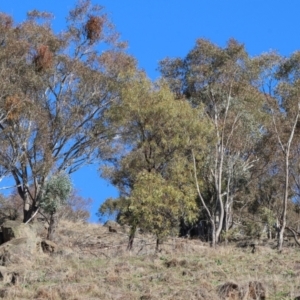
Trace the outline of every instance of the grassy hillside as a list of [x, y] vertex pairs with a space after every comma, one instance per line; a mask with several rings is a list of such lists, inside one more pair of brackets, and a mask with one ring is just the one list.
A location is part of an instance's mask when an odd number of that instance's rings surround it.
[[2, 281], [0, 285], [0, 297], [7, 299], [71, 299], [75, 300], [110, 299], [126, 300], [143, 299], [211, 299], [294, 299], [300, 295], [300, 257], [299, 249], [286, 247], [280, 255], [270, 245], [258, 246], [256, 252], [252, 253], [250, 248], [240, 248], [235, 245], [213, 249], [201, 241], [176, 238], [167, 240], [159, 252], [155, 253], [155, 239], [145, 234], [138, 234], [132, 252], [126, 251], [127, 239], [126, 228], [117, 228], [117, 232], [110, 232], [109, 228], [100, 225], [73, 223], [62, 221], [60, 225], [56, 243], [58, 247], [53, 254], [41, 253], [30, 260], [24, 258], [21, 263], [8, 265], [6, 269], [11, 271], [13, 278], [10, 283]]

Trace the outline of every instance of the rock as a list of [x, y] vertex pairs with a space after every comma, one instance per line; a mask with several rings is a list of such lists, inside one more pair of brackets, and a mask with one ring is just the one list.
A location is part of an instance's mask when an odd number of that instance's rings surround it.
[[41, 246], [44, 253], [53, 253], [57, 251], [57, 244], [56, 244], [53, 242], [49, 240], [46, 239], [42, 240], [41, 245]]
[[187, 261], [185, 260], [180, 260], [180, 261], [175, 258], [171, 259], [171, 260], [164, 263], [167, 268], [175, 267], [179, 266], [186, 267], [187, 265]]
[[4, 243], [16, 238], [24, 238], [24, 237], [32, 239], [36, 239], [36, 234], [34, 230], [33, 231], [29, 224], [25, 224], [19, 221], [15, 221], [9, 220], [7, 221], [1, 225], [3, 236], [3, 241]]
[[267, 292], [266, 288], [261, 282], [257, 281], [250, 281], [249, 283], [243, 286], [239, 287], [236, 283], [230, 282], [228, 282], [222, 285], [218, 288], [218, 292], [220, 299], [227, 300], [263, 300], [267, 299]]
[[17, 272], [10, 270], [3, 266], [0, 266], [0, 279], [3, 283], [4, 284], [16, 284], [18, 282], [19, 278], [19, 274]]
[[251, 281], [250, 283], [249, 281], [249, 285], [248, 298], [246, 299], [253, 300], [259, 299], [262, 300], [267, 299], [267, 292], [265, 287], [261, 282], [255, 281]]
[[0, 298], [7, 298], [8, 291], [6, 290], [8, 289], [1, 289], [0, 292]]
[[29, 224], [28, 224], [31, 230], [32, 229], [36, 234], [36, 235], [42, 238], [48, 235], [48, 230], [49, 224], [47, 222], [35, 221]]
[[220, 299], [225, 300], [240, 300], [239, 286], [236, 283], [232, 282], [226, 282], [218, 288], [218, 292]]
[[1, 226], [2, 230], [4, 243], [0, 247], [0, 265], [5, 266], [12, 264], [21, 264], [26, 260], [30, 263], [38, 252], [41, 252], [41, 240], [37, 236], [35, 231], [30, 225], [22, 223], [21, 221], [16, 221], [8, 220]]
[[0, 265], [5, 266], [12, 264], [21, 264], [25, 261], [31, 262], [35, 256], [36, 253], [40, 252], [41, 245], [40, 240], [36, 239], [35, 240], [28, 238], [25, 237], [21, 238], [17, 238], [5, 243], [0, 246]]
[[[108, 221], [102, 226], [109, 228], [109, 231], [112, 232], [117, 232], [120, 228], [121, 230], [121, 224], [120, 226], [117, 222], [109, 220], [110, 221]], [[111, 230], [115, 230], [116, 231], [111, 231]]]
[[116, 233], [117, 233], [117, 230], [114, 228], [110, 226], [107, 228], [109, 228], [109, 232]]

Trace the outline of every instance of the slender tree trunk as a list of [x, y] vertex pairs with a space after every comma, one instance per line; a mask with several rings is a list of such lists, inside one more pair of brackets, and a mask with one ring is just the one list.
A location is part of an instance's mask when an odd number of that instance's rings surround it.
[[278, 251], [282, 251], [284, 233], [286, 225], [287, 205], [288, 200], [289, 178], [289, 161], [290, 151], [291, 145], [293, 140], [296, 127], [298, 122], [300, 111], [300, 101], [298, 104], [298, 109], [288, 141], [285, 146], [282, 142], [278, 132], [274, 116], [274, 113], [273, 116], [273, 122], [278, 141], [280, 145], [285, 158], [285, 186], [283, 204], [283, 209], [281, 217], [280, 224], [278, 240]]
[[[225, 210], [224, 225], [225, 238], [224, 239], [226, 247], [228, 244], [228, 238], [227, 234], [229, 229], [229, 210], [228, 212], [227, 207]], [[225, 207], [227, 206], [226, 204]]]
[[229, 226], [229, 195], [227, 190], [227, 192], [226, 199], [224, 209], [224, 216], [223, 229], [225, 233], [225, 237], [224, 239], [226, 247], [228, 244], [228, 238], [227, 234]]
[[212, 238], [211, 242], [211, 246], [212, 248], [216, 248], [216, 226], [214, 220], [211, 220], [212, 231], [212, 235], [211, 239]]
[[226, 199], [224, 207], [224, 221], [223, 228], [225, 232], [225, 245], [228, 245], [228, 232], [232, 223], [232, 218], [233, 220], [232, 213], [233, 197], [231, 193], [230, 194], [230, 189], [233, 188], [231, 182], [232, 184], [233, 172], [233, 164], [232, 161], [228, 167], [227, 189], [226, 192]]
[[226, 200], [224, 208], [225, 213], [224, 216], [224, 220], [223, 227], [225, 234], [225, 245], [229, 244], [228, 243], [228, 238], [227, 234], [230, 228], [230, 224], [232, 223], [232, 205], [233, 201], [231, 196], [229, 194], [229, 188], [227, 191]]
[[223, 170], [224, 153], [223, 152], [223, 142], [222, 140], [222, 145], [219, 150], [220, 160], [219, 158], [218, 169], [215, 173], [217, 178], [216, 177], [215, 183], [216, 181], [217, 199], [217, 207], [219, 211], [219, 221], [218, 225], [216, 229], [216, 242], [218, 243], [219, 241], [221, 232], [222, 232], [225, 213], [225, 212], [223, 200], [222, 188]]
[[56, 229], [58, 225], [58, 216], [56, 212], [52, 214], [51, 213], [50, 219], [50, 223], [48, 228], [48, 232], [47, 239], [51, 241], [53, 241], [55, 237], [56, 231]]
[[275, 237], [277, 240], [278, 242], [279, 237], [280, 227], [280, 223], [278, 218], [276, 218], [276, 229], [275, 227], [276, 231]]
[[272, 229], [270, 225], [268, 223], [268, 239], [271, 240], [272, 240]]
[[219, 220], [218, 225], [216, 229], [215, 238], [216, 236], [216, 243], [218, 243], [220, 239], [220, 235], [222, 231], [223, 227], [224, 217], [224, 206], [221, 193], [220, 195], [219, 193], [218, 197], [219, 211]]
[[[218, 226], [216, 230], [216, 241], [218, 244], [220, 237], [223, 228], [224, 214], [224, 209], [223, 198], [224, 194], [222, 192], [223, 168], [224, 168], [224, 151], [228, 143], [228, 136], [227, 141], [224, 141], [225, 137], [225, 126], [227, 119], [229, 108], [231, 101], [231, 90], [232, 86], [230, 86], [229, 94], [228, 95], [226, 104], [224, 120], [220, 124], [219, 112], [215, 104], [215, 125], [217, 134], [218, 142], [216, 146], [216, 154], [215, 171], [214, 175], [215, 179], [215, 185], [217, 193], [217, 198], [219, 210], [219, 222]], [[231, 129], [232, 134], [234, 130], [234, 124]]]
[[129, 236], [128, 247], [127, 245], [127, 250], [130, 251], [132, 250], [134, 240], [136, 231], [136, 227], [132, 227], [134, 228], [131, 228]]
[[195, 158], [193, 150], [192, 151], [192, 155], [194, 171], [194, 175], [195, 183], [198, 195], [204, 208], [206, 212], [209, 217], [210, 222], [212, 227], [212, 237], [211, 246], [215, 248], [216, 244], [216, 229], [215, 218], [214, 214], [210, 211], [206, 204], [201, 192], [197, 177], [196, 161]]
[[286, 153], [285, 170], [285, 189], [284, 193], [283, 210], [281, 218], [279, 235], [278, 240], [278, 251], [282, 251], [284, 235], [284, 233], [286, 225], [287, 204], [288, 200], [288, 196], [289, 180], [289, 148], [288, 148]]
[[156, 246], [155, 251], [158, 252], [159, 250], [159, 246], [160, 248], [161, 241], [159, 237], [157, 237], [156, 240]]

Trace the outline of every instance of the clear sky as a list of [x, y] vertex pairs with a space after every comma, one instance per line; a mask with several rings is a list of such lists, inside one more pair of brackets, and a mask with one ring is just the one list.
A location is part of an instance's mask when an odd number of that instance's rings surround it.
[[[248, 51], [253, 56], [276, 49], [280, 54], [287, 56], [300, 48], [300, 40], [299, 36], [300, 22], [299, 14], [300, 10], [300, 0], [294, 0], [283, 1], [277, 0], [184, 0], [92, 0], [92, 2], [104, 6], [106, 12], [115, 25], [117, 30], [121, 35], [121, 39], [129, 42], [128, 52], [136, 58], [140, 68], [144, 69], [153, 80], [160, 76], [156, 70], [160, 60], [166, 57], [183, 57], [194, 45], [197, 38], [206, 38], [223, 47], [227, 40], [232, 37], [245, 44]], [[56, 32], [63, 30], [66, 13], [75, 5], [76, 0], [0, 0], [0, 11], [11, 14], [17, 22], [24, 20], [27, 11], [35, 9], [53, 12], [55, 16], [53, 26]], [[90, 221], [97, 222], [95, 214], [100, 204], [108, 197], [117, 195], [117, 191], [106, 182], [100, 179], [95, 166], [89, 166], [74, 174], [73, 179], [74, 185], [84, 197], [90, 197], [94, 200]]]

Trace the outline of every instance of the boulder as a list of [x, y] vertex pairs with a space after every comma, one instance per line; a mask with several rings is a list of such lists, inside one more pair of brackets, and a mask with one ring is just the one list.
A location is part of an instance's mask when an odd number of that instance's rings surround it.
[[249, 281], [248, 298], [246, 299], [252, 300], [259, 299], [263, 300], [267, 299], [267, 290], [266, 288], [261, 282], [257, 281], [251, 281], [250, 283]]
[[37, 236], [36, 232], [30, 225], [22, 223], [21, 221], [16, 221], [8, 220], [1, 226], [2, 230], [4, 243], [0, 247], [0, 265], [5, 266], [12, 264], [20, 264], [25, 261], [28, 261], [29, 263], [34, 260], [36, 253], [41, 252], [41, 240]]
[[46, 239], [42, 240], [41, 245], [41, 246], [44, 253], [53, 253], [57, 251], [57, 244], [56, 244], [53, 242], [49, 240]]
[[39, 239], [33, 240], [26, 237], [22, 238], [17, 238], [9, 241], [0, 246], [0, 265], [5, 266], [12, 264], [21, 264], [25, 262], [33, 262], [36, 253], [40, 252], [41, 243]]
[[236, 283], [232, 282], [227, 282], [218, 287], [218, 292], [220, 299], [225, 300], [240, 300], [239, 291], [239, 287]]
[[233, 282], [227, 282], [218, 288], [218, 292], [220, 299], [227, 300], [259, 300], [257, 299], [263, 300], [267, 299], [267, 290], [265, 286], [261, 282], [257, 281], [250, 281], [249, 283], [241, 286]]
[[7, 221], [1, 225], [3, 236], [3, 241], [4, 243], [16, 238], [23, 238], [25, 237], [31, 239], [36, 239], [36, 233], [32, 228], [30, 225], [22, 223], [23, 222], [17, 221], [9, 220]]
[[47, 222], [43, 222], [34, 220], [34, 222], [32, 222], [29, 224], [28, 224], [31, 230], [32, 229], [36, 234], [36, 235], [42, 238], [48, 235], [48, 230], [49, 224]]
[[17, 283], [19, 279], [19, 275], [18, 272], [13, 271], [3, 266], [0, 266], [0, 281], [2, 281], [4, 285], [5, 284], [15, 284]]
[[108, 228], [108, 230], [111, 234], [112, 233], [122, 232], [122, 226], [116, 222], [111, 220], [110, 220], [106, 222], [103, 226]]
[[110, 230], [116, 230], [113, 232], [117, 232], [117, 230], [121, 228], [121, 225], [114, 221], [110, 220], [106, 222], [103, 226], [109, 228], [109, 231], [111, 232]]

